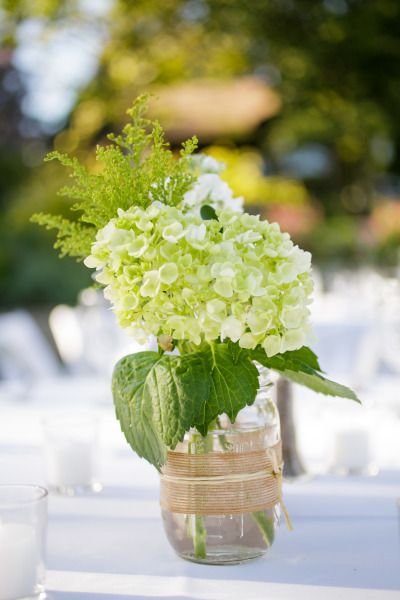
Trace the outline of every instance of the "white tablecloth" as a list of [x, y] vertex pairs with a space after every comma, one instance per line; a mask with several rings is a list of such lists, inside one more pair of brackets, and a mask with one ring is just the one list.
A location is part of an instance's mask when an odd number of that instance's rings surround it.
[[[274, 546], [266, 557], [243, 565], [223, 567], [197, 565], [179, 559], [169, 546], [164, 535], [158, 505], [158, 476], [152, 468], [135, 456], [125, 444], [112, 415], [111, 406], [95, 409], [102, 418], [103, 449], [100, 456], [100, 478], [105, 488], [99, 494], [70, 498], [51, 495], [49, 505], [47, 589], [52, 600], [132, 599], [153, 598], [215, 600], [303, 600], [387, 600], [400, 598], [400, 562], [398, 520], [396, 512], [396, 497], [400, 496], [400, 475], [398, 471], [381, 472], [377, 477], [340, 478], [321, 476], [285, 484], [284, 492], [286, 503], [295, 527], [294, 532], [288, 532], [282, 524]], [[49, 410], [37, 400], [29, 405], [0, 402], [0, 483], [45, 483], [38, 422], [41, 412]]]

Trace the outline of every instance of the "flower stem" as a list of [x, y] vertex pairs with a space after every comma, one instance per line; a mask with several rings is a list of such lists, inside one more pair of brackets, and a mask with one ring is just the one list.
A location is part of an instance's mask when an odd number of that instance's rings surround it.
[[[263, 538], [263, 539], [268, 547], [272, 545], [275, 535], [274, 523], [272, 518], [266, 516], [265, 511], [250, 512], [251, 516], [257, 525]], [[220, 434], [218, 437], [219, 443], [223, 451], [227, 451], [231, 450], [231, 445], [228, 441], [225, 435]], [[218, 418], [217, 417], [216, 424], [219, 429], [223, 429]]]
[[193, 541], [194, 553], [195, 558], [205, 559], [207, 555], [206, 546], [207, 531], [204, 525], [204, 517], [200, 515], [191, 515], [192, 521], [192, 537]]
[[[204, 522], [204, 516], [195, 514], [190, 516], [191, 521], [190, 533], [193, 541], [194, 557], [198, 559], [205, 559], [207, 555], [206, 545], [207, 533]], [[192, 433], [188, 448], [189, 453], [194, 454], [199, 454], [204, 453], [206, 449], [204, 444], [205, 440], [199, 433]]]
[[268, 547], [272, 545], [275, 535], [274, 523], [272, 517], [267, 517], [264, 511], [258, 511], [256, 512], [252, 512], [251, 516], [256, 523], [262, 535], [263, 539]]

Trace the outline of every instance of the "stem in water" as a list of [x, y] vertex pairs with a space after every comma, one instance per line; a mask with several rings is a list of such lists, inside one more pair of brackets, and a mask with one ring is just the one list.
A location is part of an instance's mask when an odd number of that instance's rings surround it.
[[[204, 516], [195, 514], [189, 516], [190, 520], [190, 532], [193, 542], [194, 558], [205, 559], [207, 555], [206, 546], [207, 531], [204, 524]], [[199, 433], [192, 433], [188, 448], [190, 454], [197, 454], [204, 453], [206, 449], [205, 447], [206, 439], [202, 437]]]

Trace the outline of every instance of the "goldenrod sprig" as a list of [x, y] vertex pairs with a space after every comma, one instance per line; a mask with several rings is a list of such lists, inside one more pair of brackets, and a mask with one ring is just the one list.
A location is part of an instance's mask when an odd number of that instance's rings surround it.
[[176, 159], [165, 140], [163, 129], [158, 122], [145, 118], [149, 97], [145, 95], [139, 97], [127, 112], [131, 121], [126, 124], [120, 135], [109, 134], [110, 145], [96, 147], [96, 159], [101, 165], [100, 172], [92, 173], [77, 159], [56, 151], [49, 153], [45, 161], [58, 160], [62, 165], [71, 169], [70, 175], [74, 184], [65, 186], [58, 193], [75, 201], [70, 210], [79, 212], [77, 219], [70, 219], [42, 213], [33, 215], [32, 221], [51, 229], [57, 229], [57, 238], [55, 247], [61, 250], [61, 255], [70, 255], [82, 260], [90, 253], [90, 245], [95, 239], [97, 231], [104, 227], [111, 219], [116, 217], [118, 209], [126, 210], [134, 206], [146, 208], [155, 200], [171, 206], [178, 205], [195, 180], [189, 157], [197, 147], [197, 139], [194, 137], [183, 144], [179, 159]]

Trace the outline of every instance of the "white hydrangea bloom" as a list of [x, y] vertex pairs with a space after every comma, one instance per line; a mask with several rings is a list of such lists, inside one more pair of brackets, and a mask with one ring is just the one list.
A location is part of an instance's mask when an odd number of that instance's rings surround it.
[[220, 210], [226, 208], [239, 212], [243, 212], [243, 197], [234, 198], [232, 190], [227, 183], [220, 178], [218, 174], [212, 173], [205, 173], [200, 175], [192, 188], [185, 193], [183, 200], [183, 209], [200, 214], [201, 206], [206, 204]]
[[[96, 269], [96, 280], [106, 286], [105, 295], [111, 302], [120, 324], [141, 343], [150, 335], [165, 335], [197, 344], [206, 341], [230, 339], [244, 348], [253, 348], [260, 344], [269, 356], [304, 346], [308, 332], [309, 305], [312, 288], [310, 254], [293, 245], [288, 234], [280, 232], [279, 226], [262, 220], [258, 217], [223, 207], [216, 209], [218, 220], [203, 221], [198, 214], [154, 202], [148, 209], [133, 207], [126, 211], [118, 211], [118, 215], [98, 232], [91, 254], [85, 261], [86, 265]], [[200, 198], [206, 189], [211, 193], [207, 183], [201, 183], [202, 191], [194, 191]]]

